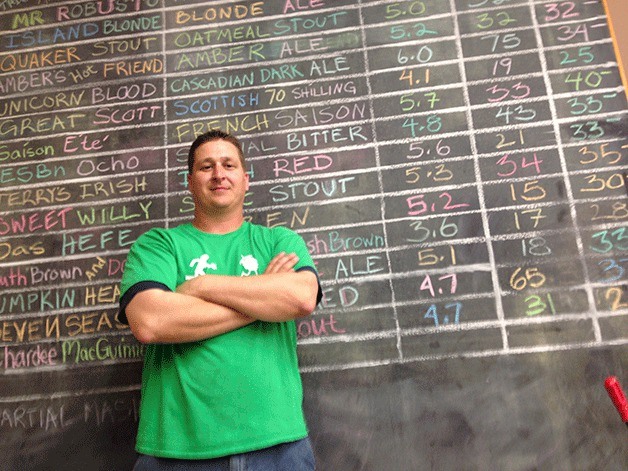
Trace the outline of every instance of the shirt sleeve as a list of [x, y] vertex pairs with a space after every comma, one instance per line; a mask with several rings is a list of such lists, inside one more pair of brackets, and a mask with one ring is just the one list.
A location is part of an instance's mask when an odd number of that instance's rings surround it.
[[299, 260], [295, 267], [295, 271], [310, 271], [316, 275], [318, 285], [318, 289], [316, 303], [318, 305], [322, 299], [322, 290], [317, 270], [313, 260], [302, 237], [295, 232], [285, 227], [280, 226], [275, 229], [276, 233], [275, 248], [276, 253], [282, 252], [290, 253], [294, 253], [298, 256]]
[[120, 306], [117, 319], [124, 324], [128, 324], [125, 311], [127, 306], [136, 294], [148, 289], [160, 289], [173, 292], [176, 288], [176, 263], [172, 244], [165, 231], [161, 229], [153, 229], [140, 236], [132, 246], [128, 254], [120, 286]]

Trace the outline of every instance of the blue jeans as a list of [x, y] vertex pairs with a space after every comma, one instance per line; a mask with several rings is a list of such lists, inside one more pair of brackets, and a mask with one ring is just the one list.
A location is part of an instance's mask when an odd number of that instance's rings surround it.
[[146, 455], [140, 455], [132, 471], [315, 471], [315, 461], [309, 437], [298, 441], [286, 443], [263, 449], [246, 453], [213, 459], [187, 460], [154, 457]]

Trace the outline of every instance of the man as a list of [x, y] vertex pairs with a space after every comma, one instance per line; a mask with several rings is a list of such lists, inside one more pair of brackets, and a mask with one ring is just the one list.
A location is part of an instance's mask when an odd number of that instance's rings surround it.
[[126, 319], [135, 337], [147, 346], [144, 362], [139, 426], [136, 449], [141, 454], [133, 470], [314, 470], [314, 461], [302, 409], [302, 387], [297, 365], [295, 319], [310, 314], [321, 299], [321, 290], [313, 262], [302, 239], [294, 232], [284, 227], [268, 228], [246, 222], [243, 215], [244, 198], [249, 185], [241, 143], [233, 136], [217, 129], [198, 137], [190, 147], [188, 159], [188, 183], [195, 205], [193, 222], [170, 229], [151, 229], [135, 242], [129, 253], [121, 285], [120, 319]]

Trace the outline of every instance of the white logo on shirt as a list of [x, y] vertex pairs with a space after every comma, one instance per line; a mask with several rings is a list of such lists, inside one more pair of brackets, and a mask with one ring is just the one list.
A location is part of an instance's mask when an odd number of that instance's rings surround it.
[[196, 277], [206, 275], [205, 270], [208, 269], [217, 270], [217, 265], [214, 263], [208, 263], [209, 255], [203, 253], [199, 258], [193, 259], [188, 266], [192, 267], [196, 264], [196, 267], [194, 271], [194, 275], [191, 276], [187, 275], [185, 280], [189, 280]]
[[259, 264], [257, 260], [251, 255], [241, 255], [240, 265], [242, 265], [243, 269], [241, 276], [250, 276], [253, 274], [258, 275]]

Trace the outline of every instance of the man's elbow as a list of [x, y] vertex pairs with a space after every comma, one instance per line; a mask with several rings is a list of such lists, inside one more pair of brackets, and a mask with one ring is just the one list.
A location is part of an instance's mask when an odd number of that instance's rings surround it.
[[297, 312], [297, 317], [306, 317], [314, 312], [317, 305], [318, 285], [318, 281], [314, 285], [310, 285], [306, 291], [299, 304]]
[[140, 316], [134, 316], [127, 314], [130, 329], [136, 340], [142, 344], [153, 344], [159, 342], [159, 337], [156, 328], [146, 321], [142, 319], [136, 318]]
[[126, 313], [129, 326], [132, 333], [138, 342], [145, 344], [159, 343], [160, 339], [159, 335], [158, 316], [155, 316], [153, 312], [146, 311], [143, 306], [143, 299], [139, 298], [141, 294], [134, 298], [126, 308]]
[[305, 303], [305, 302], [300, 304], [296, 310], [294, 318], [301, 318], [309, 316], [314, 311], [313, 307], [310, 306], [310, 303]]

